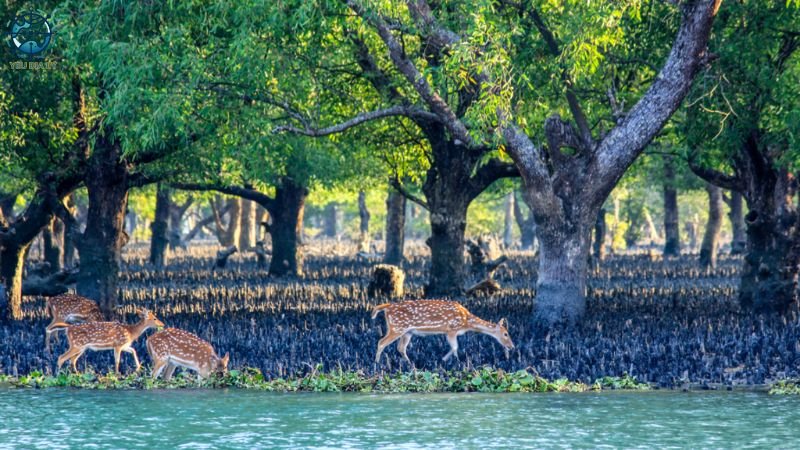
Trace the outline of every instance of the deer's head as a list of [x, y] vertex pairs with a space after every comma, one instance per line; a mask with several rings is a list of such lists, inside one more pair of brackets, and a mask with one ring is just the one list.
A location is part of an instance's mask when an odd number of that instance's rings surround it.
[[139, 315], [146, 328], [156, 328], [160, 330], [164, 327], [164, 323], [159, 320], [154, 314], [153, 312], [146, 309], [140, 309], [138, 312]]
[[505, 317], [499, 321], [499, 322], [495, 324], [493, 330], [492, 335], [506, 350], [506, 355], [508, 355], [508, 350], [512, 349], [515, 347], [513, 342], [510, 337], [507, 328], [507, 323]]

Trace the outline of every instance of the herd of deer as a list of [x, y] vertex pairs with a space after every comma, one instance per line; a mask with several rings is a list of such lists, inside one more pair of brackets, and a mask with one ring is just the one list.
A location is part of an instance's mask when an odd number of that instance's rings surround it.
[[[147, 339], [146, 347], [153, 364], [152, 375], [155, 379], [164, 372], [164, 378], [169, 380], [177, 367], [193, 370], [203, 379], [213, 373], [226, 372], [230, 354], [219, 357], [210, 343], [189, 332], [175, 328], [164, 328], [164, 324], [151, 312], [146, 310], [139, 310], [140, 321], [134, 324], [107, 321], [95, 301], [77, 295], [65, 294], [47, 300], [46, 308], [52, 320], [46, 328], [45, 347], [49, 352], [51, 336], [58, 331], [66, 331], [69, 347], [57, 360], [57, 371], [70, 359], [73, 370], [77, 371], [76, 361], [87, 350], [114, 350], [115, 369], [118, 373], [121, 352], [129, 353], [133, 356], [137, 372], [141, 366], [136, 351], [130, 346], [150, 328], [158, 328], [157, 332]], [[384, 312], [388, 333], [378, 342], [376, 363], [386, 347], [399, 339], [398, 350], [405, 360], [411, 363], [406, 352], [412, 337], [440, 334], [446, 335], [451, 350], [443, 357], [445, 361], [457, 354], [458, 346], [457, 337], [469, 331], [477, 332], [491, 336], [504, 347], [506, 355], [515, 347], [507, 331], [505, 318], [495, 324], [478, 318], [457, 302], [440, 300], [418, 300], [382, 304], [375, 307], [372, 312], [372, 320], [380, 313]]]

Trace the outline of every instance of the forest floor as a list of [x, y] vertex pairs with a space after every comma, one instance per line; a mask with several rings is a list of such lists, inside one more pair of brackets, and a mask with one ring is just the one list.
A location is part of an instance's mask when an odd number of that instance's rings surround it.
[[[565, 378], [590, 384], [604, 376], [630, 375], [660, 387], [677, 387], [689, 384], [734, 386], [767, 384], [780, 379], [798, 377], [800, 325], [796, 312], [787, 317], [747, 315], [738, 309], [737, 290], [741, 258], [722, 257], [716, 270], [700, 270], [694, 256], [656, 262], [645, 256], [611, 256], [591, 274], [586, 319], [577, 326], [555, 328], [544, 334], [531, 327], [530, 315], [535, 291], [535, 262], [532, 253], [512, 252], [507, 266], [498, 270], [496, 277], [505, 290], [494, 297], [460, 299], [471, 312], [493, 322], [505, 317], [516, 346], [507, 360], [501, 347], [490, 337], [474, 334], [460, 336], [459, 360], [440, 361], [449, 348], [443, 336], [415, 337], [408, 352], [417, 369], [436, 372], [467, 370], [488, 366], [510, 372], [526, 369], [548, 379]], [[197, 246], [172, 258], [166, 270], [157, 271], [146, 264], [146, 250], [134, 248], [126, 253], [121, 285], [122, 295], [120, 310], [132, 321], [136, 307], [151, 308], [169, 326], [187, 329], [209, 340], [220, 353], [231, 352], [231, 368], [255, 367], [267, 377], [287, 377], [317, 369], [355, 371], [369, 375], [412, 369], [391, 345], [378, 365], [374, 361], [376, 345], [386, 328], [382, 317], [371, 321], [370, 311], [377, 302], [367, 298], [366, 289], [375, 260], [339, 255], [334, 247], [308, 250], [302, 279], [276, 279], [257, 269], [254, 254], [235, 255], [225, 270], [211, 270], [214, 248]], [[24, 298], [25, 321], [0, 325], [0, 374], [15, 375], [38, 371], [53, 373], [57, 356], [67, 348], [63, 337], [50, 355], [42, 348], [46, 318], [43, 298]], [[405, 264], [407, 298], [421, 298], [425, 275], [425, 257], [417, 254]], [[114, 366], [111, 352], [90, 352], [79, 361], [79, 368], [103, 372]], [[149, 365], [143, 338], [134, 345], [145, 365]], [[125, 370], [131, 370], [132, 362], [123, 354]]]

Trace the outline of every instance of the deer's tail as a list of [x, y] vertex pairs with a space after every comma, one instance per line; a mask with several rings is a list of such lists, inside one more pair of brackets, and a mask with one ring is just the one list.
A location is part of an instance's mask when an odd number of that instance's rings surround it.
[[371, 315], [371, 319], [375, 319], [379, 313], [385, 309], [390, 306], [390, 303], [383, 303], [385, 304], [381, 304], [374, 307]]
[[47, 327], [50, 329], [53, 330], [67, 329], [71, 324], [64, 322], [56, 322]]

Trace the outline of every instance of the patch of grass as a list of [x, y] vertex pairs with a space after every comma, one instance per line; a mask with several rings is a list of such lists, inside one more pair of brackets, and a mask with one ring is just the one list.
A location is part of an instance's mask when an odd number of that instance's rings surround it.
[[595, 385], [599, 386], [600, 390], [649, 390], [652, 388], [648, 383], [637, 380], [635, 376], [631, 376], [625, 373], [620, 377], [613, 377], [609, 376], [603, 377], [595, 381]]
[[789, 380], [781, 380], [773, 384], [770, 388], [768, 392], [771, 395], [800, 395], [800, 380], [796, 379], [791, 379]]
[[548, 380], [526, 370], [510, 372], [488, 367], [472, 370], [442, 372], [420, 371], [389, 373], [368, 377], [359, 371], [346, 371], [341, 368], [326, 372], [322, 370], [322, 365], [318, 365], [307, 373], [291, 377], [268, 379], [256, 368], [229, 371], [226, 375], [199, 380], [191, 374], [181, 373], [168, 382], [161, 379], [153, 380], [146, 371], [127, 375], [106, 374], [102, 375], [90, 371], [76, 374], [63, 372], [53, 376], [37, 371], [16, 378], [0, 374], [0, 382], [16, 388], [46, 388], [65, 387], [89, 389], [168, 389], [191, 388], [234, 388], [281, 392], [371, 392], [390, 393], [413, 392], [427, 393], [438, 392], [574, 392], [597, 391], [608, 389], [627, 389], [640, 390], [650, 388], [647, 384], [626, 375], [622, 377], [605, 377], [590, 385], [565, 379]]

